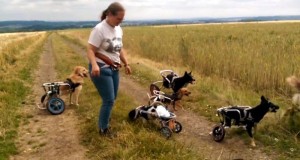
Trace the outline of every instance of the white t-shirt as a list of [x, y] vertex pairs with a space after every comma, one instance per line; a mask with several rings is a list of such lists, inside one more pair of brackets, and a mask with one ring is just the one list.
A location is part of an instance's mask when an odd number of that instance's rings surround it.
[[[106, 21], [107, 20], [103, 20], [94, 27], [90, 34], [89, 38], [88, 43], [98, 48], [97, 52], [102, 54], [108, 57], [114, 62], [120, 63], [120, 53], [121, 49], [123, 46], [122, 40], [123, 32], [120, 26], [117, 26], [113, 27], [109, 25]], [[96, 57], [96, 61], [102, 63], [106, 63], [100, 59]]]

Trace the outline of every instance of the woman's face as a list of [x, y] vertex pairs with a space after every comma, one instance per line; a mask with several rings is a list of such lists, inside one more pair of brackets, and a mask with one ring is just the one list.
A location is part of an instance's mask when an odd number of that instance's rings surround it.
[[115, 15], [111, 14], [110, 13], [108, 17], [109, 19], [109, 24], [113, 26], [117, 26], [123, 21], [125, 14], [125, 12], [124, 11], [120, 11]]

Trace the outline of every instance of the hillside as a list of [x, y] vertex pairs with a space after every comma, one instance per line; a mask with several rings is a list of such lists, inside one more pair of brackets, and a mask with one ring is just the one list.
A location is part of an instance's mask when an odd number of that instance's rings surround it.
[[[271, 21], [294, 20], [300, 20], [299, 14], [294, 16], [272, 16], [250, 17], [242, 17], [220, 18], [203, 18], [181, 19], [175, 19], [153, 20], [134, 20], [124, 21], [123, 26], [131, 26], [152, 25], [156, 25], [179, 24], [187, 24], [210, 23], [215, 23], [238, 22], [242, 22], [265, 21]], [[37, 31], [52, 30], [58, 30], [76, 28], [90, 28], [96, 25], [100, 21], [0, 21], [0, 33], [11, 32]]]

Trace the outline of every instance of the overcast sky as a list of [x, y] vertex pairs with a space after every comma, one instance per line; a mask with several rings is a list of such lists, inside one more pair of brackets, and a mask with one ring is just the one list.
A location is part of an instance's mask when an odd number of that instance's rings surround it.
[[161, 19], [171, 19], [194, 18], [214, 18], [233, 17], [256, 16], [290, 15], [300, 15], [300, 0], [113, 0], [35, 0], [0, 0], [0, 21], [9, 20], [41, 20], [60, 21], [69, 20], [73, 21], [94, 20], [99, 20], [99, 17], [102, 12], [111, 2], [118, 1], [125, 7], [126, 11], [125, 20], [138, 20]]

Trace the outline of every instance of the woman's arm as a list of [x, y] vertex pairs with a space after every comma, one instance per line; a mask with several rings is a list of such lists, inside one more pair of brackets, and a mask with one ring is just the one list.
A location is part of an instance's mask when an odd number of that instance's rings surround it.
[[100, 74], [100, 69], [96, 61], [95, 56], [97, 52], [95, 51], [97, 51], [97, 47], [94, 46], [90, 44], [88, 44], [87, 51], [87, 56], [91, 65], [92, 65], [91, 75], [94, 76], [99, 76]]
[[96, 52], [95, 56], [100, 59], [102, 60], [107, 64], [111, 66], [114, 66], [114, 64], [112, 60], [106, 56], [100, 53], [98, 53]]
[[130, 67], [127, 61], [126, 56], [126, 51], [123, 49], [121, 49], [120, 54], [120, 58], [124, 65], [125, 69], [125, 73], [127, 74], [131, 74], [131, 72], [132, 72]]

